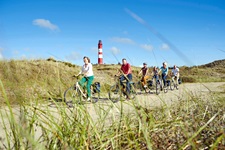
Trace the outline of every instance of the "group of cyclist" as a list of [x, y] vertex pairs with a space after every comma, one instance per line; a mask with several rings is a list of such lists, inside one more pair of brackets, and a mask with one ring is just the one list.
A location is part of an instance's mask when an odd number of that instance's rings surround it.
[[[156, 81], [160, 80], [159, 79], [160, 72], [161, 72], [161, 76], [163, 81], [163, 85], [166, 85], [166, 81], [168, 76], [168, 72], [169, 70], [166, 62], [163, 62], [162, 66], [159, 68], [155, 66], [154, 66], [151, 74], [155, 80]], [[150, 75], [148, 73], [147, 63], [143, 63], [143, 66], [140, 71], [138, 75], [142, 74], [142, 77], [141, 82], [143, 87], [146, 88], [147, 88], [147, 81], [150, 77]], [[179, 72], [179, 68], [175, 65], [174, 65], [172, 70], [171, 73], [172, 79], [177, 86], [178, 86]]]
[[[94, 79], [94, 77], [93, 68], [89, 58], [86, 55], [84, 58], [83, 56], [84, 65], [83, 65], [81, 70], [77, 76], [81, 74], [83, 74], [84, 75], [80, 81], [79, 80], [79, 85], [82, 87], [84, 87], [85, 82], [87, 82], [86, 86], [87, 94], [87, 101], [90, 101], [91, 99], [91, 85]], [[130, 82], [131, 80], [132, 82], [132, 71], [131, 66], [127, 61], [125, 58], [123, 58], [121, 67], [116, 75], [117, 76], [121, 75], [120, 82], [121, 85], [123, 85], [123, 81], [126, 80], [126, 88], [125, 90], [127, 94], [127, 99], [129, 99], [130, 87], [131, 87]], [[160, 72], [161, 72], [161, 76], [163, 81], [163, 85], [166, 85], [166, 81], [168, 74], [168, 72], [169, 70], [166, 62], [163, 62], [163, 66], [159, 68], [155, 66], [154, 66], [151, 74], [158, 82]], [[147, 81], [150, 77], [149, 72], [149, 68], [147, 67], [147, 63], [143, 63], [143, 66], [140, 71], [138, 75], [142, 75], [141, 81], [144, 88], [147, 88]], [[178, 86], [179, 73], [179, 69], [175, 64], [174, 66], [171, 73], [172, 77], [172, 79]]]

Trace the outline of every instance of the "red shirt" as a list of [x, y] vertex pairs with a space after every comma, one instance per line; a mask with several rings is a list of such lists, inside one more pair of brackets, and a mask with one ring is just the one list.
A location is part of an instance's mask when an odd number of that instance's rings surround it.
[[[132, 73], [130, 64], [129, 63], [125, 63], [127, 64], [123, 64], [121, 67], [121, 71], [122, 70], [124, 74], [131, 74]], [[130, 72], [128, 72], [129, 70], [130, 68]]]

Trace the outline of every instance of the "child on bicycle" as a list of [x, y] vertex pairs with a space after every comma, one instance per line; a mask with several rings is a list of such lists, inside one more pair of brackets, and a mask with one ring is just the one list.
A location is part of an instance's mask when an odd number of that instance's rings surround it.
[[84, 87], [84, 83], [87, 82], [86, 86], [87, 94], [87, 101], [91, 101], [91, 86], [94, 79], [94, 75], [92, 67], [92, 63], [91, 65], [90, 60], [89, 58], [85, 56], [84, 58], [83, 56], [84, 65], [83, 65], [81, 70], [77, 76], [81, 74], [83, 74], [83, 76], [81, 80], [80, 79], [79, 84], [82, 88]]
[[153, 69], [152, 73], [153, 77], [151, 78], [155, 79], [155, 81], [156, 83], [159, 79], [159, 72], [158, 67], [154, 66]]
[[146, 86], [147, 82], [147, 79], [149, 79], [148, 72], [147, 63], [143, 63], [143, 66], [140, 71], [138, 75], [140, 75], [142, 72], [142, 77], [141, 82], [143, 87], [146, 88], [147, 88], [147, 84]]

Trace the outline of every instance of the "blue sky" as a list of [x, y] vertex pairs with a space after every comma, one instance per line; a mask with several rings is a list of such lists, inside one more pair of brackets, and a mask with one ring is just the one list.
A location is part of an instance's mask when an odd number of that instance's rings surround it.
[[147, 62], [149, 66], [161, 66], [162, 62], [166, 61], [171, 66], [175, 64], [179, 66], [185, 65], [189, 66], [205, 64], [217, 60], [224, 59], [225, 53], [225, 0], [32, 0], [0, 0], [0, 59], [45, 59], [53, 56], [57, 60], [70, 62], [79, 65], [83, 64], [82, 56], [89, 56], [94, 64], [98, 62], [98, 41], [102, 39], [103, 47], [103, 62], [107, 64], [117, 64], [122, 58], [126, 58], [131, 65], [140, 66], [143, 62]]

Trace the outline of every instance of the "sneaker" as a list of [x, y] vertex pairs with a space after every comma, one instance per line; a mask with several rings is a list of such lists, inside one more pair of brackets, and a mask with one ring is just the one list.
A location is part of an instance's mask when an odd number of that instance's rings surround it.
[[87, 100], [89, 103], [91, 101], [90, 97], [88, 97]]
[[147, 92], [151, 91], [146, 88], [145, 89], [145, 93], [149, 93]]

